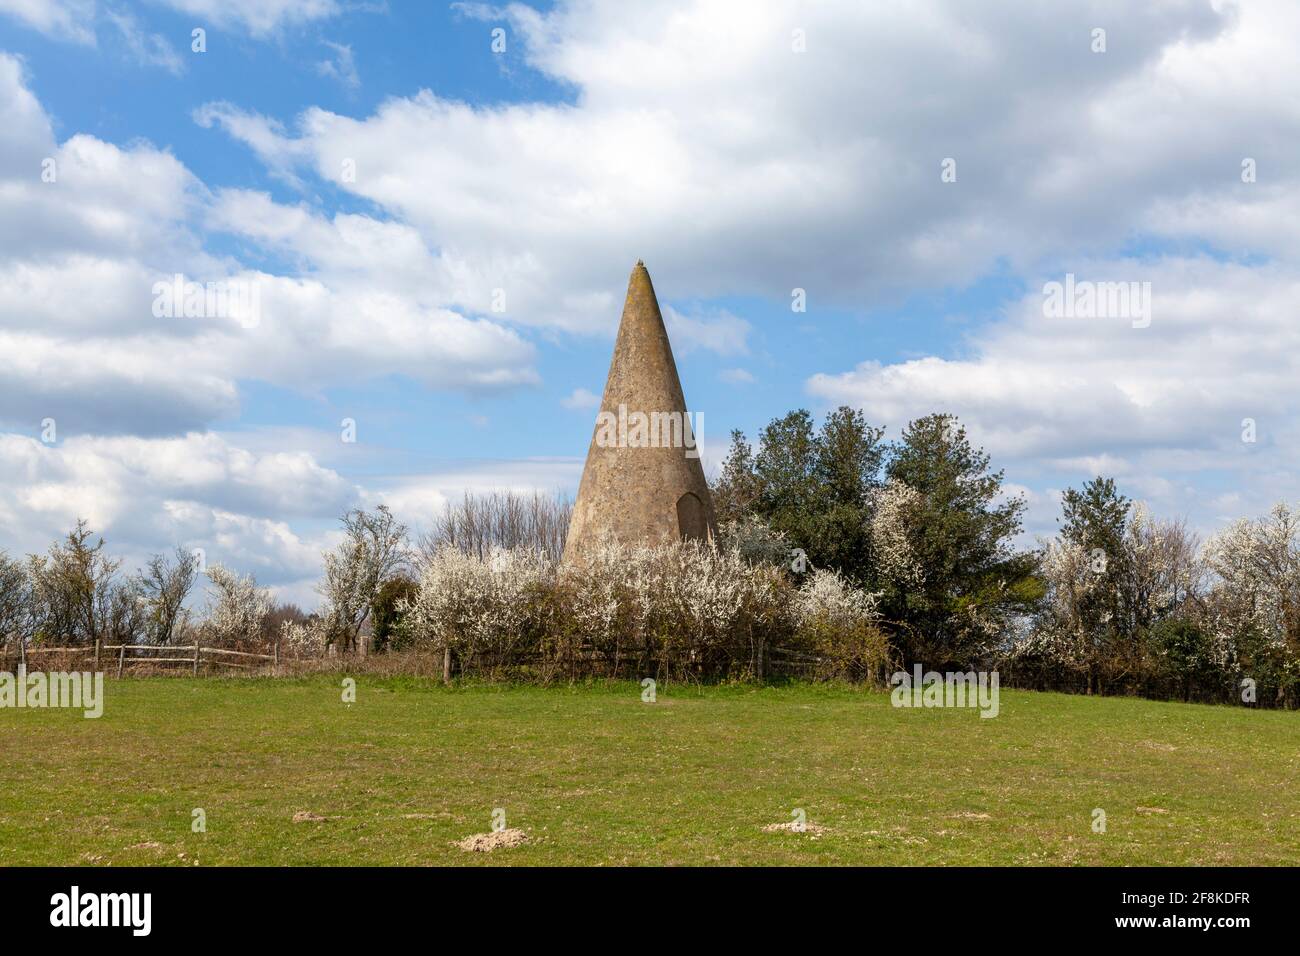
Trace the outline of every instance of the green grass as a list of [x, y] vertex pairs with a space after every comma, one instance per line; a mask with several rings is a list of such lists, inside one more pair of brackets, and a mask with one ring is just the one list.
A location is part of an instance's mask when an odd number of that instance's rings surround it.
[[[296, 679], [132, 679], [107, 682], [105, 714], [96, 721], [66, 710], [0, 710], [0, 864], [1010, 864], [1297, 864], [1300, 851], [1300, 714], [1003, 690], [999, 717], [980, 720], [977, 710], [895, 710], [885, 693], [827, 686], [667, 688], [649, 705], [632, 683], [574, 687], [471, 686], [448, 688], [415, 679], [359, 678], [355, 705], [341, 703], [340, 677]], [[497, 806], [531, 842], [487, 854], [463, 852], [452, 842], [488, 829]], [[796, 806], [828, 833], [765, 832], [762, 825], [787, 822]], [[204, 808], [208, 832], [191, 832], [191, 809]], [[1107, 832], [1092, 832], [1093, 808], [1107, 812]], [[325, 817], [323, 822], [291, 822], [297, 810]]]

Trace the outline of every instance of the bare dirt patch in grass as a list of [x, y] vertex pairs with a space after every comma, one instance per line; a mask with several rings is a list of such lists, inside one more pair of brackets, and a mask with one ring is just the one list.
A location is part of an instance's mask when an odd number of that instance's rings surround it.
[[788, 832], [809, 834], [815, 840], [823, 835], [832, 832], [828, 828], [812, 822], [806, 822], [801, 825], [795, 821], [790, 821], [785, 823], [775, 824], [769, 824], [762, 827], [764, 832]]
[[328, 817], [320, 815], [310, 811], [301, 810], [294, 813], [292, 820], [293, 823], [313, 823], [324, 822], [334, 819], [338, 819], [338, 817]]
[[508, 848], [522, 845], [528, 841], [527, 834], [523, 830], [516, 828], [510, 828], [486, 833], [475, 834], [455, 843], [462, 851], [471, 852], [491, 852], [497, 849]]

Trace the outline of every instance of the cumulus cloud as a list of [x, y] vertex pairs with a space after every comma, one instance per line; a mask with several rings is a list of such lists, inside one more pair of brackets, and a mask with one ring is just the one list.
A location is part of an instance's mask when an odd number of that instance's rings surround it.
[[[1125, 316], [1056, 317], [1046, 314], [1042, 284], [1013, 305], [1002, 320], [972, 335], [955, 358], [929, 356], [888, 364], [868, 359], [847, 372], [814, 374], [806, 384], [810, 393], [830, 404], [846, 403], [862, 408], [871, 419], [895, 427], [934, 410], [956, 413], [1000, 464], [1021, 475], [1052, 473], [1112, 474], [1178, 513], [1192, 513], [1209, 524], [1219, 517], [1210, 504], [1217, 490], [1193, 488], [1195, 478], [1218, 473], [1246, 493], [1256, 509], [1293, 492], [1290, 481], [1279, 482], [1275, 470], [1290, 470], [1300, 459], [1293, 450], [1300, 407], [1300, 332], [1294, 323], [1294, 304], [1300, 293], [1300, 270], [1290, 263], [1250, 266], [1203, 257], [1172, 257], [1153, 260], [1087, 263], [1081, 276], [1135, 276], [1152, 284], [1150, 325]], [[1254, 442], [1242, 441], [1246, 418], [1255, 423]]]
[[[334, 385], [400, 375], [431, 389], [483, 394], [536, 384], [535, 347], [502, 322], [454, 311], [418, 275], [432, 258], [416, 230], [362, 216], [334, 216], [274, 203], [265, 194], [210, 189], [171, 154], [141, 141], [122, 147], [82, 133], [58, 140], [16, 57], [0, 52], [0, 219], [24, 227], [0, 231], [0, 426], [18, 433], [0, 431], [0, 540], [8, 549], [38, 551], [83, 516], [133, 563], [175, 542], [207, 548], [211, 560], [227, 560], [306, 601], [336, 515], [367, 495], [309, 451], [247, 450], [209, 430], [239, 415], [243, 382], [260, 381], [312, 394]], [[196, 283], [234, 283], [256, 293], [254, 312], [188, 313], [185, 295], [161, 309], [159, 292], [178, 277]], [[263, 271], [206, 249], [213, 235], [236, 234], [247, 249], [290, 261], [293, 271]], [[388, 267], [392, 282], [375, 281]]]
[[[795, 285], [841, 307], [928, 284], [961, 285], [1000, 261], [1026, 266], [1063, 249], [1095, 250], [1142, 228], [1173, 227], [1191, 195], [1204, 205], [1234, 197], [1239, 157], [1206, 142], [1240, 142], [1273, 159], [1273, 174], [1294, 183], [1295, 169], [1279, 169], [1300, 120], [1287, 106], [1293, 73], [1277, 39], [1299, 15], [1285, 5], [1238, 7], [1179, 0], [1121, 11], [1103, 2], [1022, 10], [1013, 18], [977, 15], [966, 3], [932, 2], [903, 17], [879, 5], [679, 3], [637, 5], [573, 2], [542, 13], [517, 4], [478, 13], [509, 21], [533, 66], [577, 91], [573, 103], [473, 107], [426, 92], [390, 99], [365, 120], [311, 108], [296, 119], [292, 134], [249, 140], [272, 163], [296, 163], [417, 227], [463, 282], [468, 300], [483, 302], [493, 287], [507, 288], [524, 319], [575, 328], [608, 325], [627, 263], [645, 257], [669, 298], [743, 292], [786, 298]], [[1112, 26], [1108, 53], [1090, 52], [1091, 29], [1103, 20]], [[957, 182], [941, 183], [941, 163], [956, 160]], [[792, 51], [793, 29], [805, 31], [807, 52]], [[345, 159], [355, 160], [355, 181], [340, 176]], [[1262, 47], [1268, 66], [1252, 61]]]
[[1012, 307], [1005, 320], [972, 337], [969, 357], [948, 359], [930, 356], [887, 365], [868, 360], [849, 372], [813, 376], [809, 391], [830, 401], [851, 401], [882, 419], [896, 422], [930, 410], [962, 410], [978, 424], [996, 454], [1056, 458], [1103, 446], [1114, 451], [1157, 445], [1212, 447], [1226, 438], [1238, 442], [1238, 410], [1254, 409], [1260, 416], [1278, 413], [1297, 398], [1292, 387], [1300, 367], [1292, 304], [1300, 290], [1300, 275], [1281, 266], [1255, 268], [1207, 259], [1175, 259], [1142, 263], [1140, 273], [1152, 286], [1151, 323], [1137, 328], [1130, 317], [1053, 317], [1045, 314], [1043, 293], [1035, 289]]
[[359, 490], [335, 472], [318, 464], [310, 454], [296, 452], [252, 453], [215, 434], [194, 433], [166, 439], [73, 437], [50, 445], [27, 437], [0, 434], [0, 537], [11, 550], [39, 553], [82, 518], [109, 542], [112, 552], [127, 559], [129, 570], [141, 564], [149, 554], [177, 546], [203, 549], [207, 561], [254, 571], [266, 584], [285, 585], [317, 573], [322, 548], [331, 540], [327, 529], [306, 535], [290, 526], [298, 518], [335, 514], [359, 499]]
[[152, 554], [176, 546], [203, 550], [206, 561], [253, 573], [282, 598], [314, 608], [313, 582], [319, 578], [321, 553], [339, 540], [337, 517], [349, 508], [386, 504], [417, 532], [429, 528], [446, 504], [465, 493], [503, 490], [552, 492], [576, 483], [582, 463], [576, 459], [477, 460], [436, 463], [419, 474], [370, 475], [363, 485], [347, 479], [324, 459], [338, 448], [337, 438], [319, 434], [291, 436], [295, 450], [279, 450], [290, 436], [274, 430], [264, 433], [194, 433], [166, 438], [77, 436], [49, 443], [25, 436], [0, 433], [0, 541], [10, 553], [40, 553], [83, 517], [132, 571]]
[[14, 500], [23, 501], [36, 510], [49, 512], [59, 527], [80, 513], [102, 524], [115, 523], [127, 509], [141, 508], [140, 493], [146, 491], [168, 500], [201, 500], [214, 507], [266, 517], [311, 515], [336, 512], [356, 495], [355, 489], [334, 472], [317, 464], [312, 456], [302, 452], [252, 453], [211, 432], [159, 439], [77, 436], [52, 444], [9, 434], [0, 439], [7, 474], [22, 475], [22, 485], [8, 489]]
[[[400, 374], [433, 388], [482, 393], [537, 383], [533, 346], [503, 324], [446, 309], [437, 295], [424, 295], [418, 274], [432, 259], [413, 229], [357, 216], [324, 217], [295, 207], [278, 206], [264, 194], [210, 190], [170, 154], [143, 143], [122, 148], [81, 133], [57, 143], [47, 117], [28, 89], [17, 59], [0, 53], [0, 115], [10, 133], [0, 148], [0, 216], [29, 226], [0, 236], [0, 425], [27, 425], [52, 416], [70, 433], [174, 434], [203, 426], [238, 411], [238, 379], [258, 379], [310, 392], [339, 381]], [[159, 288], [179, 275], [189, 282], [236, 282], [256, 294], [257, 315], [182, 315], [157, 308]], [[288, 238], [296, 241], [299, 274], [270, 274], [206, 252], [205, 244], [213, 230], [233, 232], [277, 252]], [[374, 280], [387, 267], [392, 268], [393, 282]]]

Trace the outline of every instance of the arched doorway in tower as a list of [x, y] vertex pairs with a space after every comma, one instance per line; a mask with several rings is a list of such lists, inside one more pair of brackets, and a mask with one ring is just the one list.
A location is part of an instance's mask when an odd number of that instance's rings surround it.
[[684, 540], [705, 540], [709, 536], [704, 507], [699, 497], [691, 492], [687, 492], [678, 499], [676, 506], [680, 538]]

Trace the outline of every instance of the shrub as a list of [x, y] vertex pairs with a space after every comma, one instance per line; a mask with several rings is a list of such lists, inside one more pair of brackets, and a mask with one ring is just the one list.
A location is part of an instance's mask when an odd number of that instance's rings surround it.
[[253, 575], [240, 576], [219, 565], [211, 565], [206, 572], [212, 586], [208, 617], [203, 626], [205, 640], [218, 647], [232, 647], [261, 635], [265, 618], [271, 612], [272, 602], [269, 591], [258, 586]]
[[417, 582], [403, 574], [390, 578], [380, 586], [373, 601], [371, 614], [372, 628], [372, 647], [378, 652], [401, 649], [407, 643], [408, 635], [402, 625], [404, 617], [400, 602], [412, 600], [418, 592]]
[[797, 593], [796, 614], [798, 646], [818, 657], [816, 675], [825, 678], [883, 681], [890, 662], [889, 638], [878, 626], [877, 595], [855, 588], [835, 571], [815, 570]]
[[719, 530], [719, 549], [726, 551], [736, 550], [747, 562], [766, 564], [783, 568], [791, 567], [794, 550], [785, 535], [772, 529], [766, 522], [754, 515], [748, 515], [743, 518], [724, 522]]
[[286, 619], [281, 621], [279, 633], [282, 650], [300, 658], [318, 657], [325, 654], [328, 644], [328, 625], [320, 618], [313, 615], [304, 620]]
[[816, 659], [819, 677], [874, 678], [886, 666], [886, 639], [875, 626], [874, 599], [832, 572], [813, 573], [801, 591], [779, 567], [748, 562], [737, 549], [723, 550], [695, 541], [631, 548], [609, 540], [590, 550], [582, 564], [556, 568], [546, 556], [529, 551], [495, 551], [487, 561], [448, 545], [426, 558], [414, 596], [397, 602], [402, 621], [398, 628], [415, 648], [445, 652], [460, 672], [493, 675], [530, 672], [546, 680], [558, 676], [646, 676], [700, 679], [761, 676], [773, 647], [797, 648]]
[[558, 582], [559, 626], [552, 629], [545, 639], [545, 652], [558, 667], [573, 675], [584, 660], [597, 671], [609, 676], [616, 675], [625, 656], [644, 660], [647, 640], [646, 606], [637, 599], [645, 569], [634, 565], [630, 549], [606, 541], [587, 553], [582, 568], [564, 567]]
[[1157, 679], [1171, 686], [1185, 700], [1191, 700], [1197, 687], [1221, 687], [1229, 677], [1218, 665], [1213, 652], [1211, 635], [1194, 621], [1180, 618], [1169, 618], [1159, 622], [1148, 632], [1147, 641]]
[[542, 624], [540, 618], [546, 595], [553, 585], [554, 567], [547, 556], [528, 551], [496, 549], [486, 561], [446, 544], [424, 559], [415, 599], [400, 600], [397, 607], [403, 618], [400, 632], [416, 646], [447, 652], [464, 665], [474, 662], [489, 673], [517, 663], [539, 649]]

